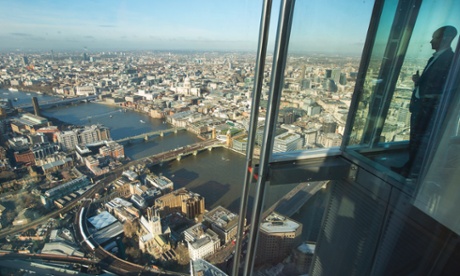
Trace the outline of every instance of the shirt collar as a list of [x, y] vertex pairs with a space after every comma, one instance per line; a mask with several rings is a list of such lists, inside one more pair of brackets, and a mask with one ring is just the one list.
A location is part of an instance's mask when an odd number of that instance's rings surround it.
[[450, 48], [447, 48], [440, 50], [434, 53], [433, 52], [433, 57], [437, 58], [439, 56], [448, 50], [452, 49]]

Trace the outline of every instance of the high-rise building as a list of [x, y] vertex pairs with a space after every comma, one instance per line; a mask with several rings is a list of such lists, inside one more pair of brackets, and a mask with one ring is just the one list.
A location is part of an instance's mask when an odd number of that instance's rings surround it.
[[201, 223], [198, 223], [184, 231], [184, 238], [188, 245], [189, 256], [191, 260], [195, 260], [202, 259], [216, 252], [220, 247], [220, 241], [218, 235], [212, 230], [208, 228]]
[[314, 255], [316, 244], [313, 242], [304, 242], [294, 249], [293, 250], [293, 262], [295, 265], [298, 274], [308, 274], [309, 271], [311, 266], [313, 257]]
[[346, 85], [347, 81], [346, 74], [344, 73], [340, 73], [339, 83], [338, 81], [338, 83], [342, 85]]
[[198, 194], [189, 191], [184, 188], [177, 190], [156, 199], [155, 202], [155, 207], [159, 212], [162, 217], [172, 213], [179, 212], [183, 214], [192, 219], [199, 215], [203, 214], [205, 210], [204, 198]]
[[293, 151], [301, 149], [303, 145], [303, 139], [299, 134], [295, 133], [286, 132], [275, 137], [275, 139], [273, 149], [274, 152], [282, 152]]
[[59, 133], [56, 134], [57, 140], [63, 150], [73, 150], [78, 143], [78, 137], [77, 132], [71, 130], [69, 131], [63, 131]]
[[86, 127], [82, 129], [80, 129], [78, 133], [79, 143], [84, 144], [89, 144], [100, 141], [97, 128], [99, 128], [98, 127], [94, 125], [90, 127]]
[[331, 74], [330, 78], [334, 81], [335, 84], [338, 84], [340, 82], [341, 70], [340, 68], [335, 68], [331, 70]]
[[301, 84], [301, 89], [303, 90], [312, 88], [311, 87], [311, 80], [309, 79], [302, 79]]
[[266, 217], [261, 223], [260, 227], [259, 240], [257, 251], [257, 263], [261, 264], [267, 262], [272, 263], [276, 263], [281, 261], [288, 256], [292, 249], [299, 245], [302, 231], [302, 224], [274, 212]]
[[[61, 132], [56, 134], [57, 141], [61, 146], [63, 150], [74, 150], [77, 144], [81, 144], [85, 145], [105, 141], [110, 139], [110, 132], [108, 128], [104, 126], [100, 125], [93, 125], [91, 126], [85, 126], [84, 128], [80, 128]], [[106, 146], [108, 147], [113, 146], [113, 150], [117, 156], [121, 156], [122, 150], [113, 143], [109, 142]], [[124, 150], [123, 153], [124, 156]]]
[[22, 64], [25, 66], [29, 65], [29, 60], [27, 56], [23, 56], [21, 62], [22, 60]]
[[337, 122], [329, 120], [329, 121], [324, 122], [322, 126], [322, 131], [325, 133], [336, 133], [337, 127]]
[[237, 231], [238, 215], [234, 214], [220, 205], [212, 210], [204, 214], [203, 218], [206, 224], [209, 224], [211, 229], [216, 233], [217, 233], [220, 239], [222, 244], [225, 244], [231, 241], [236, 235]]

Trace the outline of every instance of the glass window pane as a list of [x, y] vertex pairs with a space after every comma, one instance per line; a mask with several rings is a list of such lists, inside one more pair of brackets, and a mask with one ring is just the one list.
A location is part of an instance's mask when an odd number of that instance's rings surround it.
[[[274, 133], [273, 153], [279, 156], [289, 152], [315, 148], [338, 147], [341, 143], [347, 115], [355, 83], [361, 55], [373, 5], [373, 2], [352, 1], [348, 2], [332, 1], [297, 1], [295, 7], [293, 23], [289, 46], [288, 59], [284, 72], [284, 81], [278, 115]], [[264, 213], [259, 227], [254, 273], [265, 273], [279, 269], [279, 263], [289, 257], [293, 260], [293, 265], [284, 268], [287, 275], [295, 275], [308, 273], [319, 233], [329, 191], [327, 182], [309, 182], [305, 179], [295, 183], [267, 183], [264, 199]], [[328, 11], [326, 19], [322, 11]]]
[[459, 111], [460, 109], [458, 93], [460, 92], [457, 84], [457, 88], [453, 95], [457, 94], [455, 102], [450, 108], [450, 115], [446, 124], [443, 129], [444, 130], [440, 135], [440, 142], [432, 160], [429, 164], [426, 176], [421, 184], [415, 199], [414, 205], [459, 235], [460, 235], [460, 221], [458, 218], [458, 211], [460, 196], [460, 188], [458, 184], [458, 180], [460, 176], [460, 172], [458, 169], [460, 166], [460, 150]]
[[348, 147], [380, 163], [405, 177], [416, 178], [420, 171], [436, 114], [442, 117], [443, 111], [439, 112], [438, 106], [453, 57], [452, 49], [457, 45], [456, 27], [460, 26], [460, 21], [456, 15], [460, 9], [459, 3], [448, 2], [449, 8], [434, 1], [423, 1], [418, 9], [417, 3], [386, 1], [372, 50], [368, 67], [366, 71], [363, 87], [356, 87], [360, 97], [351, 132]]
[[338, 147], [341, 143], [352, 95], [354, 88], [361, 55], [373, 5], [373, 1], [296, 1], [289, 46], [288, 59], [284, 74], [284, 82], [277, 120], [273, 151], [275, 153], [316, 148]]
[[352, 131], [350, 135], [349, 145], [358, 145], [365, 146], [367, 143], [363, 141], [363, 137], [366, 126], [366, 124], [369, 114], [369, 105], [372, 99], [372, 96], [378, 84], [384, 80], [378, 78], [384, 56], [387, 42], [390, 35], [391, 23], [390, 19], [394, 18], [397, 6], [397, 0], [392, 1], [386, 1], [382, 11], [381, 18], [375, 38], [374, 46], [371, 51], [371, 55], [368, 67], [365, 74], [365, 79], [363, 83], [363, 87], [358, 87], [355, 91], [359, 96], [359, 102], [354, 120]]

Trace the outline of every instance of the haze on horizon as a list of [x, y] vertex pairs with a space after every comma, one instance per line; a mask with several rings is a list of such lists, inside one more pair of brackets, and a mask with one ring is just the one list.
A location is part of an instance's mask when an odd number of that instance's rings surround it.
[[[14, 1], [0, 0], [0, 4], [8, 8], [0, 19], [0, 38], [2, 42], [0, 51], [81, 50], [95, 51], [104, 50], [195, 50], [256, 51], [263, 0], [227, 0], [223, 1], [207, 0], [188, 1], [184, 0], [160, 1], [139, 0], [133, 1], [112, 0], [89, 1], [67, 1], [47, 0], [28, 1], [22, 0]], [[291, 39], [291, 50], [295, 52], [346, 52], [361, 53], [374, 1], [314, 0], [316, 1], [297, 1]], [[272, 23], [270, 29], [271, 43], [275, 36], [280, 4], [278, 0], [273, 2]]]

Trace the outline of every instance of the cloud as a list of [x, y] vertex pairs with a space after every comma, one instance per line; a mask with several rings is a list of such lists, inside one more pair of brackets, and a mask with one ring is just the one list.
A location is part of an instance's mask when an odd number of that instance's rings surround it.
[[[16, 40], [18, 39], [26, 41], [45, 41], [46, 39], [46, 38], [42, 36], [38, 36], [26, 33], [12, 32], [14, 33], [10, 33], [10, 35], [17, 37]], [[48, 36], [48, 33], [45, 33], [45, 36]]]
[[24, 37], [28, 37], [33, 36], [31, 34], [23, 33], [19, 33], [13, 32], [15, 33], [10, 33], [11, 35]]
[[163, 38], [162, 37], [150, 35], [148, 38], [153, 40], [162, 41], [163, 41]]
[[30, 40], [35, 41], [46, 41], [47, 39], [45, 37], [33, 36], [30, 38]]
[[96, 38], [90, 35], [86, 35], [88, 36], [84, 36], [84, 38], [89, 39], [94, 39]]
[[114, 28], [117, 26], [113, 25], [99, 25], [99, 27], [108, 28]]

